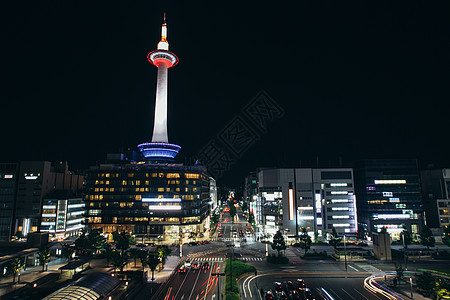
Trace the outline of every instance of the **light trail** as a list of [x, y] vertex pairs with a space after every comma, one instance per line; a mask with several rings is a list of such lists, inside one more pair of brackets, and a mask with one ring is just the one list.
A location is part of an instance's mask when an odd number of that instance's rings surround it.
[[383, 280], [385, 275], [391, 275], [393, 274], [385, 273], [379, 273], [366, 278], [364, 281], [364, 287], [371, 292], [375, 294], [380, 294], [387, 298], [391, 300], [404, 300], [404, 299], [377, 283], [376, 280]]

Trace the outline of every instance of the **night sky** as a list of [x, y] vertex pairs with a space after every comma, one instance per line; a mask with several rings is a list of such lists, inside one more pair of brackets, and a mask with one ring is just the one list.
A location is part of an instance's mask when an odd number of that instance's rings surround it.
[[345, 166], [361, 158], [418, 158], [421, 166], [450, 167], [450, 157], [448, 149], [450, 82], [449, 2], [379, 2], [365, 4], [360, 1], [306, 1], [293, 5], [284, 5], [280, 2], [211, 2], [198, 6], [189, 1], [172, 2], [134, 1], [46, 1], [42, 3], [27, 1], [2, 7], [2, 41], [1, 122], [2, 126], [1, 163], [28, 160], [68, 160], [71, 169], [82, 169], [105, 160], [107, 153], [135, 147], [138, 143], [151, 140], [157, 69], [147, 62], [147, 53], [155, 49], [159, 40], [163, 11], [167, 12], [169, 48], [180, 58], [180, 64], [169, 70], [169, 141], [181, 145], [180, 162], [191, 159], [226, 126], [259, 91], [263, 90], [285, 110], [284, 116], [273, 121], [221, 180], [225, 183], [243, 183], [243, 176], [259, 167], [315, 167], [318, 158], [321, 167], [336, 166], [340, 156]]

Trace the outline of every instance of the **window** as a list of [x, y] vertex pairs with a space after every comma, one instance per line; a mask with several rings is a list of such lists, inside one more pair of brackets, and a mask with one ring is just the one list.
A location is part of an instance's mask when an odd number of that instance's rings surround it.
[[169, 178], [180, 178], [180, 174], [178, 173], [167, 173], [166, 177]]

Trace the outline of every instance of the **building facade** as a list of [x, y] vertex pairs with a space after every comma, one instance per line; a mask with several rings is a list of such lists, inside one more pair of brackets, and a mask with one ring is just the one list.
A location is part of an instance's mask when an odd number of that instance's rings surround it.
[[9, 240], [14, 233], [13, 231], [14, 229], [13, 223], [14, 219], [14, 211], [16, 196], [18, 179], [19, 165], [18, 163], [4, 163], [0, 165], [0, 241], [5, 241]]
[[358, 162], [355, 167], [355, 177], [356, 193], [358, 196], [358, 215], [359, 229], [370, 238], [372, 232], [378, 232], [381, 228], [385, 227], [394, 240], [400, 238], [400, 232], [405, 228], [415, 236], [420, 232], [423, 221], [423, 211], [421, 199], [421, 188], [417, 160], [413, 159], [369, 159]]
[[62, 190], [55, 190], [44, 197], [43, 201], [40, 231], [43, 232], [48, 232], [50, 239], [59, 241], [73, 236], [77, 236], [83, 232], [85, 227], [84, 223], [85, 217], [85, 204], [81, 197], [77, 197], [72, 191]]
[[162, 241], [175, 242], [179, 240], [181, 233], [185, 238], [191, 231], [202, 233], [209, 228], [210, 204], [210, 179], [203, 166], [185, 166], [181, 164], [148, 164], [144, 162], [109, 165], [102, 165], [92, 168], [87, 172], [85, 192], [83, 198], [86, 204], [86, 222], [88, 230], [99, 229], [107, 235], [117, 231], [125, 231], [133, 233], [137, 240], [150, 241]]
[[67, 162], [52, 163], [47, 161], [24, 161], [16, 164], [1, 164], [0, 195], [0, 204], [4, 209], [0, 214], [1, 229], [2, 233], [1, 235], [3, 240], [8, 240], [18, 232], [23, 236], [27, 236], [28, 232], [36, 232], [40, 229], [43, 201], [43, 197], [55, 189], [62, 189], [74, 191], [81, 191], [83, 184], [83, 176], [69, 172]]
[[421, 171], [422, 190], [422, 194], [427, 227], [436, 228], [447, 228], [450, 224], [450, 169], [437, 169], [433, 170], [427, 170]]
[[325, 169], [295, 168], [297, 169], [270, 169], [258, 171], [258, 192], [255, 217], [257, 221], [260, 235], [272, 235], [279, 230], [289, 238], [294, 240], [304, 227], [312, 237], [324, 241], [333, 230], [342, 235], [355, 236], [357, 229], [357, 217], [352, 169], [347, 168]]

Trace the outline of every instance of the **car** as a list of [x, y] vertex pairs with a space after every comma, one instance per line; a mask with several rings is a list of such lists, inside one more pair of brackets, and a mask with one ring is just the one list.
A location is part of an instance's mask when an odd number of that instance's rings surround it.
[[368, 243], [364, 241], [360, 241], [355, 244], [358, 246], [368, 246]]
[[271, 290], [269, 290], [265, 292], [264, 297], [265, 300], [274, 300], [274, 298], [275, 300], [274, 295]]
[[301, 247], [301, 244], [297, 242], [295, 242], [290, 245], [293, 247]]
[[280, 282], [274, 282], [274, 292], [277, 293], [282, 292], [283, 290], [282, 283]]
[[194, 246], [198, 245], [198, 242], [192, 241], [188, 243], [188, 246]]
[[186, 260], [185, 264], [184, 264], [186, 268], [191, 267], [191, 262], [188, 258], [188, 260]]
[[222, 237], [222, 233], [220, 233], [219, 232], [218, 237]]
[[284, 285], [285, 291], [289, 294], [290, 292], [295, 290], [294, 283], [293, 285], [292, 281], [287, 281], [282, 283], [284, 283]]
[[314, 300], [316, 299], [312, 293], [309, 288], [305, 288], [305, 290], [303, 292], [303, 298], [301, 299], [310, 300]]
[[240, 248], [241, 246], [242, 245], [238, 242], [235, 242], [234, 245], [235, 248]]
[[149, 245], [145, 243], [136, 243], [136, 247], [143, 248], [141, 247], [146, 247]]
[[203, 240], [199, 242], [201, 243], [199, 244], [207, 244], [211, 243], [207, 240]]
[[288, 297], [284, 291], [283, 291], [276, 293], [276, 295], [277, 299], [282, 300], [287, 300], [288, 298]]
[[182, 274], [186, 273], [186, 268], [184, 265], [182, 266], [178, 269], [178, 273], [182, 273]]
[[202, 269], [205, 270], [209, 270], [210, 268], [210, 266], [208, 262], [204, 262], [202, 266]]
[[299, 279], [296, 280], [296, 284], [297, 284], [299, 290], [302, 291], [306, 288], [306, 284], [304, 280], [299, 278]]
[[194, 269], [200, 269], [200, 264], [198, 262], [194, 262], [193, 264], [192, 262], [191, 268]]

